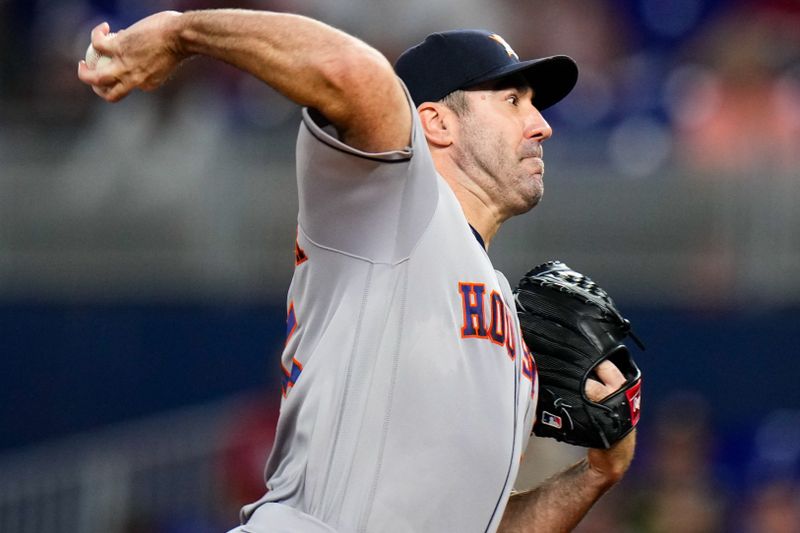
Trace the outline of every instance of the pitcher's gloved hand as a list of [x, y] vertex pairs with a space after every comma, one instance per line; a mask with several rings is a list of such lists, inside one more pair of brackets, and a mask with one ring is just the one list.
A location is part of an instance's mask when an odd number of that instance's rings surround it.
[[[537, 419], [533, 431], [537, 436], [550, 437], [575, 445], [593, 448], [608, 448], [632, 431], [639, 419], [641, 396], [641, 374], [623, 341], [629, 335], [643, 349], [642, 344], [631, 331], [630, 322], [622, 316], [609, 296], [589, 278], [572, 270], [562, 262], [551, 261], [534, 268], [523, 277], [514, 292], [517, 310], [524, 339], [536, 361], [539, 377], [539, 398], [537, 406]], [[608, 374], [617, 370], [622, 374], [622, 386], [604, 398], [587, 395], [587, 384], [590, 391], [601, 391], [603, 383], [609, 384]], [[616, 369], [606, 364], [600, 365], [605, 361], [612, 362]]]

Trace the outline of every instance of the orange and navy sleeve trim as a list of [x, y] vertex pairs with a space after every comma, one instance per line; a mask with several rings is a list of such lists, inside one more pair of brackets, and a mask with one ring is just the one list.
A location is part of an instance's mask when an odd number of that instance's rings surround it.
[[303, 365], [293, 357], [291, 371], [287, 370], [281, 362], [281, 368], [283, 375], [281, 378], [281, 391], [283, 398], [287, 397], [289, 391], [297, 382], [303, 369]]
[[295, 302], [291, 301], [289, 307], [287, 314], [286, 329], [286, 335], [285, 346], [289, 342], [296, 330], [298, 325], [294, 308], [294, 303]]
[[[288, 370], [281, 361], [280, 365], [282, 373], [281, 380], [281, 393], [284, 398], [288, 395], [289, 391], [297, 382], [303, 369], [303, 365], [293, 356], [292, 361], [291, 370]], [[286, 346], [297, 330], [298, 324], [294, 307], [294, 302], [292, 301], [289, 306], [287, 314], [286, 331]]]
[[295, 266], [298, 266], [308, 260], [308, 257], [304, 249], [300, 247], [299, 242], [299, 227], [298, 230], [298, 235], [295, 241]]

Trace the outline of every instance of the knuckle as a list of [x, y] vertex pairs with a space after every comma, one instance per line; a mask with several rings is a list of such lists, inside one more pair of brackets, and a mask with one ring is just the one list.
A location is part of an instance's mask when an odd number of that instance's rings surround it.
[[140, 87], [144, 86], [147, 82], [147, 78], [143, 73], [139, 72], [135, 72], [127, 76], [127, 82], [131, 85], [135, 87]]

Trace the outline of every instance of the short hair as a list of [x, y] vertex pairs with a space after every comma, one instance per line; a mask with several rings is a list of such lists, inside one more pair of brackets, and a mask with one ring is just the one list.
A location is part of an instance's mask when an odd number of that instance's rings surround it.
[[448, 94], [439, 101], [453, 111], [457, 117], [461, 118], [469, 112], [470, 108], [468, 99], [467, 99], [465, 90], [459, 89]]

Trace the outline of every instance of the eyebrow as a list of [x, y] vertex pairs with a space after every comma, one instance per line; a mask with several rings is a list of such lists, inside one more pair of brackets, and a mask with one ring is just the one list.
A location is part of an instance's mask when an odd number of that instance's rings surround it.
[[508, 89], [516, 89], [522, 92], [529, 90], [534, 91], [527, 79], [520, 75], [514, 75], [508, 77], [493, 81], [490, 86], [490, 90], [494, 90], [498, 91]]
[[536, 92], [525, 77], [519, 74], [516, 74], [503, 78], [486, 82], [468, 88], [465, 90], [485, 90], [497, 92], [512, 89], [516, 90], [521, 93], [524, 93], [530, 91], [532, 103], [535, 100]]

